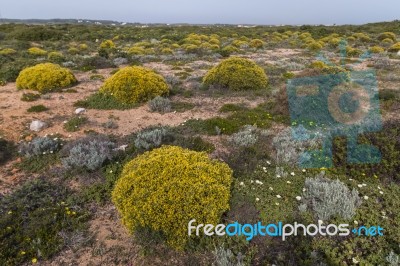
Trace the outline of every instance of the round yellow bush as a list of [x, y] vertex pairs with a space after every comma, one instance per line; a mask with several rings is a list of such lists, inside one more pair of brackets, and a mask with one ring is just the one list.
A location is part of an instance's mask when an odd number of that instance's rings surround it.
[[258, 39], [253, 39], [252, 41], [251, 39], [250, 46], [251, 47], [256, 49], [260, 49], [263, 48], [263, 47], [265, 44], [262, 40]]
[[396, 52], [400, 51], [400, 42], [399, 42], [395, 44], [390, 47], [389, 50], [391, 52]]
[[0, 50], [0, 55], [9, 55], [16, 54], [17, 52], [17, 51], [11, 48], [5, 48]]
[[206, 153], [192, 151], [174, 146], [164, 146], [158, 149], [153, 150], [137, 157], [125, 165], [120, 178], [117, 182], [112, 193], [112, 199], [122, 218], [122, 222], [131, 233], [142, 228], [147, 228], [164, 235], [168, 244], [177, 249], [183, 249], [188, 240], [187, 225], [190, 220], [195, 219], [197, 224], [218, 224], [223, 213], [229, 209], [230, 188], [232, 180], [232, 171], [226, 164], [216, 160], [211, 160]]
[[35, 56], [43, 56], [47, 54], [47, 51], [44, 50], [37, 47], [33, 47], [28, 49], [28, 53]]
[[203, 79], [203, 84], [208, 87], [210, 86], [222, 88], [228, 88], [232, 90], [251, 90], [266, 89], [268, 85], [268, 78], [263, 69], [257, 65], [257, 64], [250, 60], [238, 57], [232, 57], [222, 61], [221, 63], [209, 70], [205, 77]]
[[378, 37], [378, 40], [382, 41], [386, 39], [391, 39], [393, 42], [396, 41], [396, 34], [392, 32], [383, 32], [385, 33], [381, 33]]
[[20, 72], [18, 77], [16, 83], [17, 88], [22, 89], [28, 89], [38, 91], [42, 93], [53, 91], [57, 89], [68, 87], [76, 83], [77, 81], [75, 77], [71, 71], [56, 64], [48, 63], [44, 63], [29, 67], [24, 69]]
[[379, 46], [373, 46], [369, 48], [369, 51], [374, 54], [377, 54], [382, 53], [386, 50], [385, 49]]
[[100, 45], [100, 48], [105, 49], [111, 49], [116, 47], [113, 41], [111, 40], [107, 40], [103, 41]]
[[113, 77], [108, 78], [100, 89], [100, 92], [112, 95], [115, 98], [120, 102], [128, 104], [148, 101], [149, 100], [157, 96], [167, 95], [169, 92], [169, 87], [162, 76], [147, 68], [136, 66], [131, 67], [126, 67], [121, 69], [112, 76]]

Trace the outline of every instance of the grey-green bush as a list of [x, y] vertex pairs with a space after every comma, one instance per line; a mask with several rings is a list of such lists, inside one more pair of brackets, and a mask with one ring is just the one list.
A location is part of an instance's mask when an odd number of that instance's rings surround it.
[[148, 105], [152, 113], [153, 112], [166, 113], [171, 111], [171, 103], [169, 99], [161, 97], [162, 96], [158, 96], [148, 102]]
[[41, 137], [37, 137], [30, 142], [26, 142], [21, 144], [19, 148], [19, 153], [24, 156], [26, 157], [30, 157], [44, 154], [48, 154], [57, 152], [61, 147], [62, 142], [59, 138]]
[[168, 136], [168, 130], [162, 127], [161, 128], [157, 128], [147, 129], [142, 131], [138, 133], [134, 142], [135, 147], [139, 149], [149, 150], [160, 146], [165, 138]]
[[94, 137], [91, 136], [84, 138], [68, 144], [62, 151], [62, 154], [66, 155], [62, 160], [64, 167], [68, 169], [81, 169], [86, 170], [93, 171], [99, 168], [103, 165], [105, 161], [110, 160], [114, 157], [115, 153], [114, 150], [115, 144], [104, 137]]
[[248, 147], [253, 145], [257, 142], [258, 138], [257, 134], [257, 130], [256, 126], [246, 125], [242, 130], [232, 135], [230, 139], [235, 145], [244, 147]]
[[219, 266], [244, 266], [244, 264], [242, 261], [242, 255], [240, 254], [237, 256], [234, 255], [230, 249], [226, 249], [223, 247], [219, 247], [218, 249], [217, 247], [213, 253], [215, 257], [215, 263], [212, 265]]
[[350, 190], [345, 184], [338, 180], [332, 180], [324, 177], [324, 173], [320, 173], [316, 178], [307, 178], [305, 181], [305, 188], [306, 190], [303, 194], [303, 198], [308, 207], [314, 212], [318, 219], [325, 220], [335, 217], [340, 217], [346, 219], [351, 219], [355, 214], [356, 208], [360, 205], [361, 201], [359, 197], [356, 189]]

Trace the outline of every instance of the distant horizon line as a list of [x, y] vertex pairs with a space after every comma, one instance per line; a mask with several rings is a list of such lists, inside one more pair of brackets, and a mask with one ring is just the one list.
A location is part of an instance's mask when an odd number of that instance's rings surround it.
[[388, 21], [374, 21], [363, 23], [351, 23], [353, 24], [348, 23], [340, 24], [341, 23], [327, 24], [320, 23], [308, 24], [270, 24], [248, 23], [201, 23], [179, 22], [173, 22], [169, 23], [165, 22], [134, 22], [122, 21], [106, 19], [87, 19], [79, 18], [81, 19], [73, 18], [48, 18], [44, 19], [38, 18], [0, 18], [0, 25], [2, 22], [2, 20], [15, 21], [58, 21], [68, 21], [75, 20], [78, 24], [81, 23], [83, 24], [89, 22], [95, 23], [98, 22], [117, 23], [121, 26], [122, 25], [130, 24], [149, 25], [210, 25], [224, 25], [241, 26], [239, 25], [248, 26], [291, 26], [295, 27], [304, 26], [343, 26], [350, 25], [358, 26], [377, 23], [387, 23], [399, 21], [399, 19]]

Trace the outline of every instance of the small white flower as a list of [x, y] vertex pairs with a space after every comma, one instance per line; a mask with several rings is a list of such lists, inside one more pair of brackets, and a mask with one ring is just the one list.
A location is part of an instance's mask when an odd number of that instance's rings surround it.
[[240, 182], [239, 186], [240, 184], [240, 186], [244, 186], [244, 182]]
[[281, 178], [281, 176], [279, 175], [275, 176], [278, 178]]
[[301, 190], [304, 192], [307, 190], [304, 188]]
[[113, 171], [111, 169], [109, 173], [113, 173]]
[[58, 139], [59, 138], [54, 138], [54, 141], [57, 141]]
[[356, 225], [358, 225], [358, 221], [355, 220], [354, 223]]
[[364, 182], [362, 185], [362, 186], [366, 187], [367, 186]]
[[50, 151], [50, 154], [53, 154], [53, 151]]
[[385, 193], [383, 191], [379, 191], [379, 193], [383, 195]]
[[306, 171], [306, 169], [302, 169], [302, 172], [305, 173]]
[[297, 196], [296, 199], [296, 200], [300, 201], [302, 199], [301, 196]]
[[370, 198], [368, 196], [364, 196], [364, 199], [367, 200]]
[[381, 187], [380, 186], [376, 187], [380, 190], [381, 190]]
[[291, 181], [287, 181], [287, 184], [291, 184]]
[[260, 199], [258, 198], [254, 199], [258, 202]]
[[275, 205], [279, 206], [279, 203], [277, 202], [275, 202]]
[[354, 264], [358, 264], [360, 262], [355, 258], [353, 258], [352, 261]]
[[276, 197], [280, 199], [281, 198], [283, 198], [279, 195], [276, 195]]
[[270, 165], [271, 165], [271, 162], [270, 161], [266, 161], [267, 164]]
[[291, 176], [295, 176], [295, 173], [293, 172], [290, 173]]
[[47, 152], [43, 152], [43, 155], [47, 154], [45, 153]]
[[350, 178], [349, 181], [353, 181], [354, 180]]
[[273, 188], [271, 187], [269, 187], [269, 190], [273, 191]]
[[361, 184], [357, 185], [359, 188], [362, 188], [363, 186], [364, 185]]
[[262, 168], [265, 172], [267, 168], [266, 167], [262, 167]]

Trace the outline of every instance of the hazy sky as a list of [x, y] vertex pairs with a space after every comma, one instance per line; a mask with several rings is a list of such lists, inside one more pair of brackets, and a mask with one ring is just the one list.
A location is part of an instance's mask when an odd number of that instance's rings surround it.
[[0, 0], [0, 13], [3, 18], [38, 18], [42, 19], [55, 18], [72, 18], [103, 19], [131, 22], [154, 23], [177, 23], [181, 22], [192, 23], [274, 24], [360, 24], [369, 22], [386, 21], [400, 19], [400, 0], [198, 0], [194, 1], [186, 0], [110, 0], [104, 1], [94, 0]]

